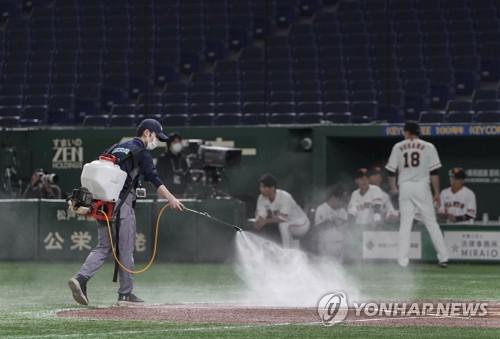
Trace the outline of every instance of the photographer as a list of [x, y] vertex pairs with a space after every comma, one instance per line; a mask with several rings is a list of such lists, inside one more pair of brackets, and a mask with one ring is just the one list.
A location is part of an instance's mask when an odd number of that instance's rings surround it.
[[61, 195], [62, 196], [60, 187], [55, 184], [57, 181], [57, 175], [53, 174], [48, 174], [42, 169], [36, 169], [32, 175], [30, 185], [28, 186], [23, 194], [23, 198], [53, 199], [61, 199]]
[[156, 166], [161, 179], [174, 195], [179, 196], [184, 196], [186, 190], [188, 169], [188, 165], [185, 157], [182, 153], [183, 146], [182, 143], [182, 136], [175, 132], [168, 135], [168, 139], [167, 143], [166, 152], [159, 158]]

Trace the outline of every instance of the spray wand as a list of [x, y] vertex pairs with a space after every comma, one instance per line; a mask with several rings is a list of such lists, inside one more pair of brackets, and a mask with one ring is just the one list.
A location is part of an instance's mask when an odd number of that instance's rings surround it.
[[206, 212], [202, 212], [188, 208], [185, 207], [184, 210], [195, 214], [203, 216], [214, 221], [218, 223], [232, 228], [237, 231], [241, 232], [244, 230], [238, 226], [231, 224], [219, 219], [212, 216]]

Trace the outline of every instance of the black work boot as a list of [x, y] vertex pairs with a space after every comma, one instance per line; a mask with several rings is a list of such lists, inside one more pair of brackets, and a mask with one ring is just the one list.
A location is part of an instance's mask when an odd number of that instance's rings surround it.
[[68, 281], [68, 285], [72, 292], [73, 297], [76, 302], [82, 305], [88, 305], [89, 301], [88, 302], [87, 291], [87, 286], [86, 286], [88, 279], [80, 275], [76, 275], [78, 276], [73, 277]]

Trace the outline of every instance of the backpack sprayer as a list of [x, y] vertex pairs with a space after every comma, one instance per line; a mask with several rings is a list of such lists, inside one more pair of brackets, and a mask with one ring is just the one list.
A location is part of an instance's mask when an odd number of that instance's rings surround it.
[[[78, 215], [89, 216], [100, 222], [106, 222], [113, 256], [117, 265], [123, 270], [132, 274], [139, 274], [145, 272], [152, 264], [156, 255], [160, 221], [162, 216], [169, 204], [164, 205], [159, 212], [157, 217], [155, 229], [155, 236], [153, 244], [153, 253], [145, 266], [139, 270], [130, 270], [122, 264], [118, 257], [116, 249], [117, 244], [113, 241], [111, 222], [115, 217], [117, 212], [121, 206], [121, 202], [115, 207], [127, 178], [127, 173], [121, 169], [115, 156], [108, 154], [103, 154], [98, 159], [84, 165], [81, 177], [81, 181], [82, 187], [73, 190], [72, 194], [68, 200], [68, 208], [72, 210]], [[206, 212], [202, 212], [187, 208], [184, 208], [184, 210], [210, 219], [218, 223], [232, 228], [237, 231], [243, 231], [240, 227], [226, 222], [211, 216]]]
[[105, 221], [104, 214], [111, 220], [113, 217], [114, 206], [125, 183], [127, 177], [127, 173], [123, 171], [117, 163], [117, 159], [114, 155], [103, 154], [96, 160], [84, 165], [81, 177], [81, 181], [82, 187], [73, 190], [72, 194], [68, 202], [69, 206], [73, 209], [76, 214], [85, 215], [89, 215], [99, 221]]

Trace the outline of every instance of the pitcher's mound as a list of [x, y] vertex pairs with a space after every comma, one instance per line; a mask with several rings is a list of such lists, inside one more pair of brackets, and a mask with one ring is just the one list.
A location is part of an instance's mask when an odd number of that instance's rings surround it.
[[[180, 323], [207, 323], [232, 324], [321, 324], [322, 322], [315, 308], [256, 307], [235, 305], [201, 304], [180, 304], [178, 305], [146, 305], [131, 307], [90, 308], [61, 311], [56, 314], [60, 317], [71, 318], [84, 318], [102, 320], [131, 320], [164, 321]], [[489, 302], [488, 313], [484, 316], [445, 316], [433, 314], [407, 317], [401, 316], [376, 316], [356, 315], [355, 309], [350, 309], [344, 323], [348, 325], [423, 326], [427, 325], [446, 326], [495, 327], [500, 328], [500, 304]]]

